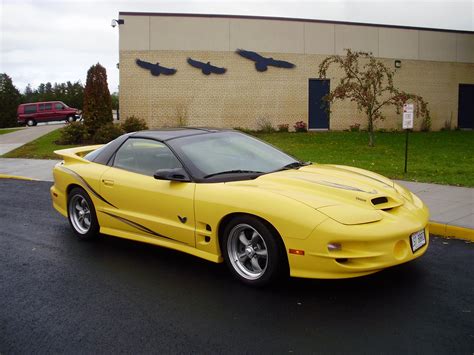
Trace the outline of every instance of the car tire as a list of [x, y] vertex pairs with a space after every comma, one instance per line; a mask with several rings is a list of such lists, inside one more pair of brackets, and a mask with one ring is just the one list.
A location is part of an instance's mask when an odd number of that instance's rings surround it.
[[96, 216], [96, 212], [92, 201], [86, 191], [79, 187], [77, 187], [72, 189], [68, 195], [68, 219], [74, 233], [79, 240], [88, 240], [93, 239], [98, 236], [100, 227]]
[[75, 117], [73, 116], [68, 116], [66, 119], [67, 122], [71, 123], [75, 121]]
[[233, 218], [225, 227], [223, 236], [221, 249], [225, 262], [227, 266], [235, 277], [245, 284], [258, 287], [270, 284], [280, 278], [287, 277], [288, 273], [287, 260], [283, 243], [277, 232], [263, 221], [253, 216], [244, 216]]
[[31, 127], [36, 125], [36, 121], [32, 119], [28, 119], [26, 123], [27, 125], [27, 126]]

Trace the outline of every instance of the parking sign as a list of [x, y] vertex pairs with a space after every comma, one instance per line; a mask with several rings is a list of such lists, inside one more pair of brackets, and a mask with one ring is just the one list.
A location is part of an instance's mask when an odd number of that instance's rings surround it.
[[403, 121], [402, 125], [403, 129], [413, 129], [414, 121], [413, 123], [414, 111], [414, 105], [412, 104], [404, 104], [403, 107]]

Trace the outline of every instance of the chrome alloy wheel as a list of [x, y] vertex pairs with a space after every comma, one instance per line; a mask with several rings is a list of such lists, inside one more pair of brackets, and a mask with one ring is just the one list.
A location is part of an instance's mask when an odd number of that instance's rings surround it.
[[89, 205], [87, 201], [82, 195], [76, 194], [70, 199], [69, 204], [69, 216], [72, 224], [74, 228], [78, 233], [82, 234], [86, 234], [89, 230], [91, 226], [91, 213]]
[[231, 264], [235, 270], [243, 277], [248, 280], [255, 280], [261, 277], [266, 271], [268, 264], [268, 250], [264, 240], [258, 231], [248, 224], [238, 224], [230, 231], [228, 240], [227, 241], [227, 250]]

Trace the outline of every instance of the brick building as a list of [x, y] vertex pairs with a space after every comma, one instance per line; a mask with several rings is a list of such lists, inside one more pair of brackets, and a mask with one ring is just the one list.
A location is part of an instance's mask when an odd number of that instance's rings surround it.
[[[310, 128], [340, 130], [358, 122], [365, 128], [365, 118], [350, 101], [333, 104], [330, 120], [321, 108], [320, 98], [340, 79], [341, 71], [332, 71], [327, 81], [318, 80], [318, 66], [327, 55], [344, 53], [345, 48], [371, 52], [391, 68], [398, 66], [395, 83], [400, 89], [421, 95], [428, 101], [432, 119], [432, 130], [438, 130], [450, 122], [451, 127], [474, 128], [474, 32], [429, 29], [296, 19], [240, 16], [120, 12], [119, 17], [124, 22], [119, 25], [120, 95], [121, 117], [135, 116], [144, 118], [151, 127], [172, 126], [183, 123], [193, 126], [238, 127], [257, 128], [258, 122], [269, 121], [274, 125], [286, 123], [291, 127], [297, 121], [306, 121]], [[242, 49], [296, 64], [292, 70], [270, 66], [267, 71], [259, 72], [252, 61], [237, 54], [235, 49]], [[227, 69], [226, 73], [206, 75], [187, 63], [187, 57]], [[176, 74], [153, 76], [150, 71], [137, 65], [137, 59], [177, 70]], [[396, 129], [401, 128], [401, 116], [389, 108], [386, 120], [377, 124], [377, 128]], [[419, 128], [421, 121], [415, 119], [415, 128]]]

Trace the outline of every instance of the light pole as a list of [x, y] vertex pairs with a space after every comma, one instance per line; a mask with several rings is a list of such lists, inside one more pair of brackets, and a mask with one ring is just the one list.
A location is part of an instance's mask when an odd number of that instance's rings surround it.
[[[111, 24], [112, 28], [114, 28], [118, 25], [123, 25], [124, 23], [124, 19], [112, 19]], [[116, 115], [117, 121], [120, 120], [120, 103], [119, 105], [120, 97], [120, 91], [118, 91], [119, 96], [118, 94], [117, 107], [117, 113]], [[117, 69], [119, 69], [119, 63], [116, 64]], [[120, 76], [120, 71], [119, 74]]]

